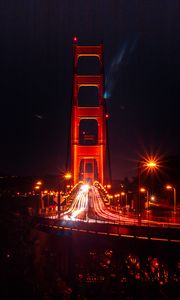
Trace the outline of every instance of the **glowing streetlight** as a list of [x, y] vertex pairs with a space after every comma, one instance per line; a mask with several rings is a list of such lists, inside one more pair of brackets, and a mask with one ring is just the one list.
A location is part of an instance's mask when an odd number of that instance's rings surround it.
[[36, 190], [40, 190], [42, 183], [42, 181], [37, 181], [35, 184], [34, 189]]
[[148, 206], [148, 212], [149, 210], [149, 194], [148, 189], [144, 188], [145, 187], [141, 187], [140, 190], [141, 193], [146, 193], [146, 198]]
[[114, 195], [115, 201], [116, 199], [115, 205], [116, 203], [116, 209], [119, 205], [119, 203], [120, 197], [119, 199], [120, 195], [119, 193], [118, 193]]
[[[123, 191], [120, 194], [121, 195], [121, 205], [124, 204], [123, 206], [125, 206], [126, 209], [127, 209], [127, 193]], [[125, 201], [123, 201], [123, 196], [126, 196], [124, 198]], [[125, 202], [125, 204], [124, 203]], [[123, 202], [123, 203], [122, 202]]]
[[142, 164], [146, 170], [150, 171], [154, 171], [160, 167], [160, 161], [158, 157], [156, 156], [147, 156], [147, 158], [144, 158], [142, 162]]
[[174, 199], [173, 198], [174, 204], [174, 214], [176, 214], [176, 190], [174, 186], [170, 185], [166, 185], [166, 189], [169, 190], [173, 190], [173, 197]]
[[155, 201], [156, 197], [155, 199], [155, 196], [152, 195], [150, 199], [153, 201]]
[[108, 184], [106, 185], [107, 189], [111, 189], [111, 184]]
[[64, 176], [64, 177], [66, 180], [70, 180], [72, 178], [72, 174], [69, 172], [67, 172]]
[[151, 160], [144, 165], [147, 166], [149, 168], [154, 169], [152, 168], [157, 168], [157, 162], [153, 160]]
[[43, 200], [41, 188], [43, 187], [41, 187], [42, 185], [42, 181], [38, 180], [35, 184], [34, 190], [35, 189], [36, 191], [40, 191], [39, 192], [40, 208], [43, 209], [44, 209], [44, 201]]
[[41, 186], [42, 185], [42, 181], [38, 181], [37, 180], [36, 185]]

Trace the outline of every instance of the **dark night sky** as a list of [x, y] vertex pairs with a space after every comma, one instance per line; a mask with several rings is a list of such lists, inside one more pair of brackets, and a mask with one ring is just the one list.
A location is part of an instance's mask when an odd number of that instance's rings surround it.
[[179, 111], [180, 91], [179, 83], [180, 65], [180, 6], [179, 1], [159, 0], [150, 1], [104, 0], [17, 0], [3, 0], [0, 5], [0, 35], [1, 39], [0, 56], [0, 66], [1, 83], [0, 96], [1, 102], [0, 119], [1, 125], [0, 172], [19, 175], [40, 174], [56, 174], [61, 172], [65, 169], [72, 84], [72, 39], [74, 35], [78, 36], [79, 44], [99, 44], [103, 39], [105, 50], [104, 56], [105, 64], [106, 86], [111, 95], [110, 99], [106, 100], [111, 117], [109, 121], [109, 129], [111, 153], [112, 173], [114, 178], [134, 175], [137, 159], [146, 152], [168, 155], [180, 153], [179, 130], [180, 115]]

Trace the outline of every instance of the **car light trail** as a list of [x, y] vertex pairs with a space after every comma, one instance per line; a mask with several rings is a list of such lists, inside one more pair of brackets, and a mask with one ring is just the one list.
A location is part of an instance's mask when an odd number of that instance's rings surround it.
[[64, 219], [68, 220], [68, 219], [72, 220], [76, 220], [77, 217], [81, 215], [79, 214], [85, 213], [88, 209], [88, 195], [89, 185], [85, 184], [80, 187], [78, 192], [77, 193], [75, 198], [68, 210], [64, 212]]
[[102, 195], [101, 191], [101, 187], [98, 188], [97, 186], [93, 185], [89, 186], [88, 184], [84, 184], [80, 186], [80, 187], [74, 198], [72, 203], [68, 209], [61, 215], [65, 220], [78, 221], [80, 220], [94, 222], [115, 222], [119, 223], [119, 221], [125, 221], [133, 224], [137, 222], [137, 219], [131, 219], [127, 217], [120, 216], [119, 212], [113, 210], [109, 208], [105, 205], [105, 196]]

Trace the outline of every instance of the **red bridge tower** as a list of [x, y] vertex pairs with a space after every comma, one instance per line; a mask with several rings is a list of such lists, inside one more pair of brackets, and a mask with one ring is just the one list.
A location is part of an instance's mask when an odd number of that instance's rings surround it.
[[[104, 92], [104, 83], [103, 60], [103, 46], [102, 44], [95, 46], [80, 46], [77, 42], [77, 38], [74, 38], [73, 51], [74, 49], [74, 61], [73, 84], [73, 97], [72, 102], [71, 125], [71, 163], [73, 179], [75, 184], [80, 180], [91, 183], [95, 180], [98, 180], [102, 185], [104, 181], [105, 168], [106, 146], [106, 113], [105, 104], [103, 96]], [[78, 74], [78, 66], [80, 59], [87, 59], [85, 58], [93, 57], [98, 60], [99, 68], [99, 74]], [[95, 87], [97, 90], [97, 105], [80, 105], [79, 100], [79, 93], [82, 88]], [[92, 122], [94, 128], [88, 128], [88, 124]], [[87, 122], [84, 128], [81, 126]]]

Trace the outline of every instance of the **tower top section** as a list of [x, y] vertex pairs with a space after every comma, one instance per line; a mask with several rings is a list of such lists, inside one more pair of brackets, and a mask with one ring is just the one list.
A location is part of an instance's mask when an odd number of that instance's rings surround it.
[[100, 74], [104, 75], [104, 71], [103, 69], [104, 65], [103, 54], [103, 45], [102, 43], [97, 45], [78, 45], [78, 38], [75, 36], [73, 39], [73, 47], [74, 65], [74, 74], [77, 74], [77, 68], [79, 60], [84, 57], [95, 57], [99, 62], [99, 74]]

